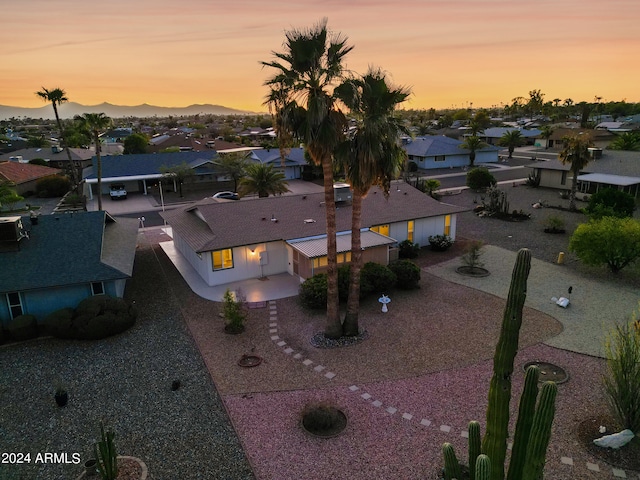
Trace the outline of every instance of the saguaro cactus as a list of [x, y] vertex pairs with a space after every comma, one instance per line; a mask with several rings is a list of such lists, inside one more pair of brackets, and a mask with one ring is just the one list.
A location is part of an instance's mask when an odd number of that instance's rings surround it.
[[460, 465], [455, 454], [453, 446], [449, 443], [444, 443], [442, 449], [445, 464], [444, 469], [444, 476], [445, 480], [461, 479], [461, 470]]
[[521, 249], [518, 253], [512, 276], [511, 283], [504, 312], [501, 331], [494, 357], [494, 370], [490, 385], [486, 422], [486, 430], [482, 444], [482, 450], [491, 460], [492, 475], [490, 480], [503, 480], [508, 435], [509, 407], [511, 396], [511, 378], [513, 371], [514, 359], [518, 349], [519, 333], [522, 321], [522, 314], [526, 296], [526, 286], [531, 264], [531, 255], [529, 249]]
[[555, 399], [557, 392], [557, 385], [553, 382], [544, 382], [541, 392], [539, 403], [534, 416], [533, 423], [529, 440], [527, 447], [527, 452], [524, 470], [522, 476], [522, 480], [537, 480], [542, 478], [546, 455], [546, 451], [550, 440], [552, 424], [555, 412]]
[[486, 455], [482, 454], [478, 456], [478, 457], [475, 463], [475, 469], [469, 470], [474, 472], [476, 480], [489, 480], [491, 471], [491, 463], [489, 457]]
[[468, 426], [469, 449], [468, 453], [469, 461], [469, 468], [470, 480], [476, 480], [476, 471], [473, 467], [476, 463], [478, 457], [481, 453], [481, 443], [480, 426], [477, 421], [471, 421]]

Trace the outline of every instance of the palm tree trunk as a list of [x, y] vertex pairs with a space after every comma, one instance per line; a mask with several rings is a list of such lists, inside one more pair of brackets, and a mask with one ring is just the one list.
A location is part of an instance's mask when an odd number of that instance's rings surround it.
[[327, 321], [325, 331], [325, 337], [334, 339], [342, 336], [342, 328], [339, 311], [337, 259], [336, 228], [336, 213], [333, 184], [333, 173], [331, 156], [324, 154], [321, 163], [324, 176], [325, 204], [326, 223], [327, 233]]
[[573, 174], [571, 187], [570, 196], [569, 208], [572, 212], [576, 210], [576, 203], [575, 203], [577, 187], [577, 182], [578, 172], [574, 170], [576, 169], [571, 169], [572, 174]]
[[362, 268], [361, 232], [362, 194], [356, 189], [354, 189], [352, 200], [352, 229], [350, 278], [347, 310], [343, 326], [343, 335], [348, 336], [356, 336], [359, 332], [359, 327], [358, 323], [360, 300], [360, 275]]
[[101, 211], [103, 210], [102, 205], [102, 169], [100, 148], [98, 131], [94, 131], [94, 140], [96, 148], [97, 166], [97, 178], [98, 200], [98, 210]]
[[71, 158], [70, 151], [64, 140], [64, 134], [62, 124], [58, 113], [57, 106], [55, 101], [53, 101], [52, 104], [54, 111], [55, 116], [60, 135], [60, 139], [64, 146], [68, 160], [72, 178], [72, 181], [76, 190], [76, 193], [80, 193], [78, 190], [80, 181], [78, 177], [78, 173], [76, 167]]

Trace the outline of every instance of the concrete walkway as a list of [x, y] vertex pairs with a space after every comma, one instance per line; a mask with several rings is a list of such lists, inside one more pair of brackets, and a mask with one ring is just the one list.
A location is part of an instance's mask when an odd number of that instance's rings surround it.
[[[528, 280], [526, 306], [536, 309], [552, 316], [561, 322], [564, 328], [563, 332], [547, 341], [547, 345], [575, 352], [602, 357], [605, 338], [617, 322], [629, 321], [632, 312], [639, 306], [640, 294], [635, 288], [610, 283], [598, 278], [588, 278], [570, 270], [565, 266], [547, 263], [534, 258]], [[482, 257], [485, 267], [492, 273], [488, 277], [478, 278], [464, 276], [457, 273], [455, 269], [463, 264], [459, 258], [426, 268], [427, 272], [452, 282], [470, 287], [506, 299], [516, 256], [515, 252], [486, 244]], [[570, 297], [570, 305], [565, 309], [555, 304], [550, 298], [559, 296]], [[572, 294], [568, 294], [568, 287], [572, 287]]]

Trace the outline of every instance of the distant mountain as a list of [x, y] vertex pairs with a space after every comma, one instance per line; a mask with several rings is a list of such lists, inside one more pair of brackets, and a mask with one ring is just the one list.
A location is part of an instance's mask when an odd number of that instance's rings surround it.
[[[58, 110], [61, 118], [72, 118], [76, 115], [81, 115], [85, 113], [104, 113], [111, 118], [134, 117], [148, 117], [189, 116], [198, 114], [205, 115], [209, 114], [218, 115], [238, 115], [253, 114], [253, 112], [238, 110], [218, 105], [202, 104], [197, 104], [184, 107], [162, 107], [145, 104], [134, 106], [123, 106], [106, 103], [88, 106], [69, 101], [59, 106]], [[0, 105], [0, 119], [16, 118], [21, 117], [51, 119], [55, 118], [51, 103], [37, 108], [16, 107]]]

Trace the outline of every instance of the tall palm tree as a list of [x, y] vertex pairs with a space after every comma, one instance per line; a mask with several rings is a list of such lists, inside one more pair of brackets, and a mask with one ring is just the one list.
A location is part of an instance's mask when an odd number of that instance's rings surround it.
[[577, 188], [577, 178], [581, 170], [589, 163], [590, 157], [588, 149], [592, 144], [590, 136], [582, 133], [568, 135], [563, 138], [563, 148], [559, 153], [559, 161], [565, 165], [570, 165], [570, 171], [572, 174], [572, 179], [569, 208], [571, 210], [576, 210], [575, 199]]
[[102, 173], [101, 152], [101, 148], [99, 136], [101, 132], [109, 128], [112, 123], [111, 119], [103, 113], [86, 113], [82, 115], [77, 115], [73, 118], [78, 122], [80, 129], [90, 133], [96, 149], [97, 169], [98, 210], [102, 212]]
[[288, 102], [288, 94], [287, 89], [284, 83], [272, 85], [264, 103], [268, 106], [273, 118], [276, 136], [280, 155], [282, 172], [286, 167], [286, 157], [290, 150], [292, 138], [290, 133], [286, 127], [284, 121], [285, 114], [284, 109]]
[[71, 156], [70, 151], [64, 139], [64, 132], [61, 120], [59, 116], [58, 107], [62, 104], [67, 102], [66, 92], [60, 88], [48, 89], [42, 86], [42, 90], [34, 93], [46, 101], [51, 102], [54, 112], [58, 128], [61, 141], [65, 148], [70, 168], [71, 176], [76, 190], [79, 190], [79, 186], [81, 179], [80, 165], [76, 166], [73, 162]]
[[520, 146], [525, 142], [524, 138], [519, 130], [509, 130], [503, 134], [498, 143], [501, 146], [508, 148], [508, 158], [512, 158], [513, 153], [516, 147]]
[[400, 133], [410, 134], [402, 124], [402, 120], [394, 116], [395, 108], [410, 95], [410, 91], [402, 87], [393, 87], [388, 84], [385, 74], [379, 69], [370, 68], [366, 75], [361, 78], [348, 80], [336, 88], [336, 95], [349, 109], [356, 119], [356, 129], [350, 138], [338, 147], [336, 153], [337, 159], [344, 165], [347, 178], [353, 190], [352, 205], [352, 235], [350, 277], [347, 311], [343, 325], [343, 336], [357, 336], [359, 332], [358, 322], [360, 290], [360, 273], [362, 268], [361, 225], [362, 201], [372, 186], [377, 185], [381, 188], [385, 196], [389, 196], [390, 180], [397, 178], [403, 167], [406, 153], [399, 143]]
[[469, 166], [473, 168], [475, 161], [477, 151], [487, 146], [487, 144], [481, 140], [478, 136], [474, 135], [467, 137], [458, 147], [469, 150]]
[[270, 195], [279, 195], [288, 192], [288, 183], [285, 179], [285, 175], [275, 170], [272, 164], [252, 163], [245, 168], [246, 176], [240, 180], [240, 189], [239, 193], [242, 195], [257, 193], [259, 197], [267, 197]]
[[265, 86], [280, 88], [285, 96], [279, 109], [282, 115], [283, 127], [304, 143], [307, 151], [314, 164], [322, 166], [324, 178], [325, 208], [327, 231], [327, 324], [324, 335], [329, 338], [340, 338], [342, 329], [339, 313], [337, 274], [336, 218], [333, 184], [333, 173], [332, 162], [334, 149], [342, 140], [347, 119], [336, 107], [331, 88], [342, 80], [344, 58], [354, 48], [347, 45], [347, 38], [328, 32], [326, 17], [313, 27], [305, 30], [292, 30], [285, 33], [285, 52], [273, 52], [275, 59], [261, 64], [275, 70], [275, 75], [265, 82]]

